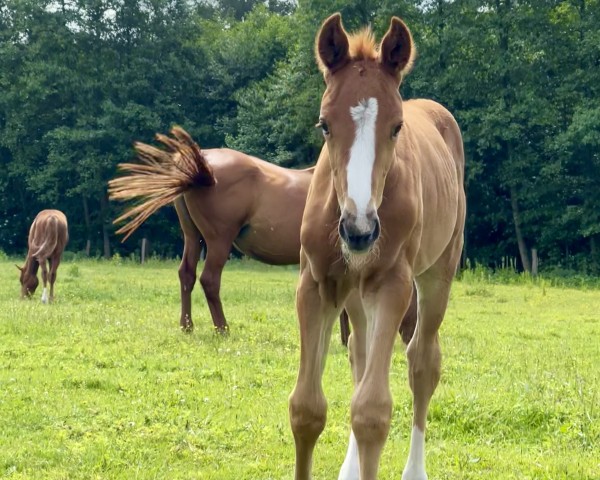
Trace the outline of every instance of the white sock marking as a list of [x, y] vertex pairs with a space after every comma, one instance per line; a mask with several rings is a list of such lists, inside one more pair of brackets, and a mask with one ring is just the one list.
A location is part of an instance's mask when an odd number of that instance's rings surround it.
[[[347, 452], [346, 456], [339, 473], [338, 480], [360, 480], [359, 455], [357, 441], [353, 431], [351, 430]], [[373, 325], [374, 311], [371, 306], [363, 303], [366, 319], [366, 346], [365, 355], [368, 357], [371, 346], [371, 342], [373, 335]]]
[[338, 480], [359, 480], [359, 464], [358, 447], [356, 439], [353, 432], [351, 431], [347, 453], [339, 474]]
[[47, 289], [45, 286], [43, 289], [41, 301], [45, 304], [48, 303], [49, 298], [48, 294]]
[[355, 139], [350, 151], [350, 157], [347, 169], [347, 181], [348, 197], [354, 201], [357, 211], [357, 222], [359, 226], [362, 220], [367, 225], [365, 216], [371, 197], [372, 174], [375, 158], [375, 128], [378, 111], [378, 103], [376, 98], [370, 98], [366, 100], [361, 100], [358, 105], [350, 108], [350, 113], [355, 125]]
[[425, 468], [425, 434], [418, 427], [413, 426], [411, 437], [410, 451], [408, 460], [402, 476], [402, 480], [426, 480], [428, 479]]

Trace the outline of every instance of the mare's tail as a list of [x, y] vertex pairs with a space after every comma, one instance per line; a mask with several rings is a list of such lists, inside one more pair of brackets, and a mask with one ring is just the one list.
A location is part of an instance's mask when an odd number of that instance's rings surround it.
[[135, 199], [140, 202], [115, 220], [114, 224], [129, 219], [127, 223], [116, 232], [124, 235], [123, 242], [149, 217], [159, 209], [172, 202], [183, 193], [194, 187], [205, 187], [214, 185], [216, 181], [212, 170], [201, 150], [188, 133], [179, 127], [173, 127], [170, 137], [160, 134], [156, 135], [157, 140], [165, 146], [165, 150], [137, 142], [135, 146], [141, 164], [122, 163], [117, 167], [128, 175], [109, 181], [109, 199], [122, 201]]
[[[51, 256], [55, 250], [59, 242], [59, 220], [53, 215], [46, 218], [42, 223], [36, 220], [36, 229], [42, 229], [42, 244], [33, 244], [30, 246], [31, 252], [31, 256], [41, 263]], [[34, 235], [33, 241], [37, 240], [37, 234]], [[29, 233], [31, 237], [33, 232]]]

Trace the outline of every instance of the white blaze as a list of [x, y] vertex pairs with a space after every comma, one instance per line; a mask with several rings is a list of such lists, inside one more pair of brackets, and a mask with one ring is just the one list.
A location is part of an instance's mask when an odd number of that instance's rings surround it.
[[358, 105], [350, 108], [350, 113], [355, 125], [355, 139], [350, 151], [350, 157], [347, 169], [347, 179], [348, 197], [352, 199], [356, 205], [358, 225], [364, 221], [368, 205], [371, 199], [372, 174], [375, 158], [375, 128], [378, 110], [378, 103], [376, 98], [370, 98], [366, 100], [361, 100]]

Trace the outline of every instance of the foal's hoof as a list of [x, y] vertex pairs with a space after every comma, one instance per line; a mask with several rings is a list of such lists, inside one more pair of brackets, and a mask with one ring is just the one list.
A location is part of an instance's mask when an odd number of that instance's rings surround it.
[[428, 477], [426, 473], [423, 469], [415, 468], [406, 468], [403, 473], [402, 478], [402, 480], [428, 480]]

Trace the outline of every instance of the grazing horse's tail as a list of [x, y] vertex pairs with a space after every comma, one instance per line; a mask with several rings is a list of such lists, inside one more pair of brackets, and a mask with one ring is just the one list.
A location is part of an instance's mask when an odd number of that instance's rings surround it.
[[[31, 229], [33, 232], [34, 229], [42, 229], [41, 236], [42, 243], [31, 245], [33, 254], [32, 252], [31, 256], [41, 263], [51, 256], [55, 250], [59, 242], [59, 221], [57, 217], [53, 215], [51, 215], [41, 222], [37, 218]], [[29, 234], [34, 242], [39, 239], [40, 235], [36, 234], [33, 235]], [[44, 223], [41, 226], [40, 223]]]
[[127, 219], [130, 221], [118, 230], [117, 234], [125, 234], [123, 242], [149, 217], [160, 208], [172, 202], [182, 194], [191, 188], [213, 186], [216, 182], [212, 169], [206, 160], [198, 144], [194, 142], [190, 135], [180, 127], [173, 127], [171, 131], [172, 138], [161, 134], [156, 135], [157, 140], [165, 146], [166, 151], [147, 144], [136, 142], [135, 148], [142, 163], [138, 164], [124, 163], [118, 166], [120, 170], [129, 174], [109, 181], [109, 196], [111, 200], [127, 200], [138, 199], [142, 202], [130, 209], [114, 221], [115, 224]]

